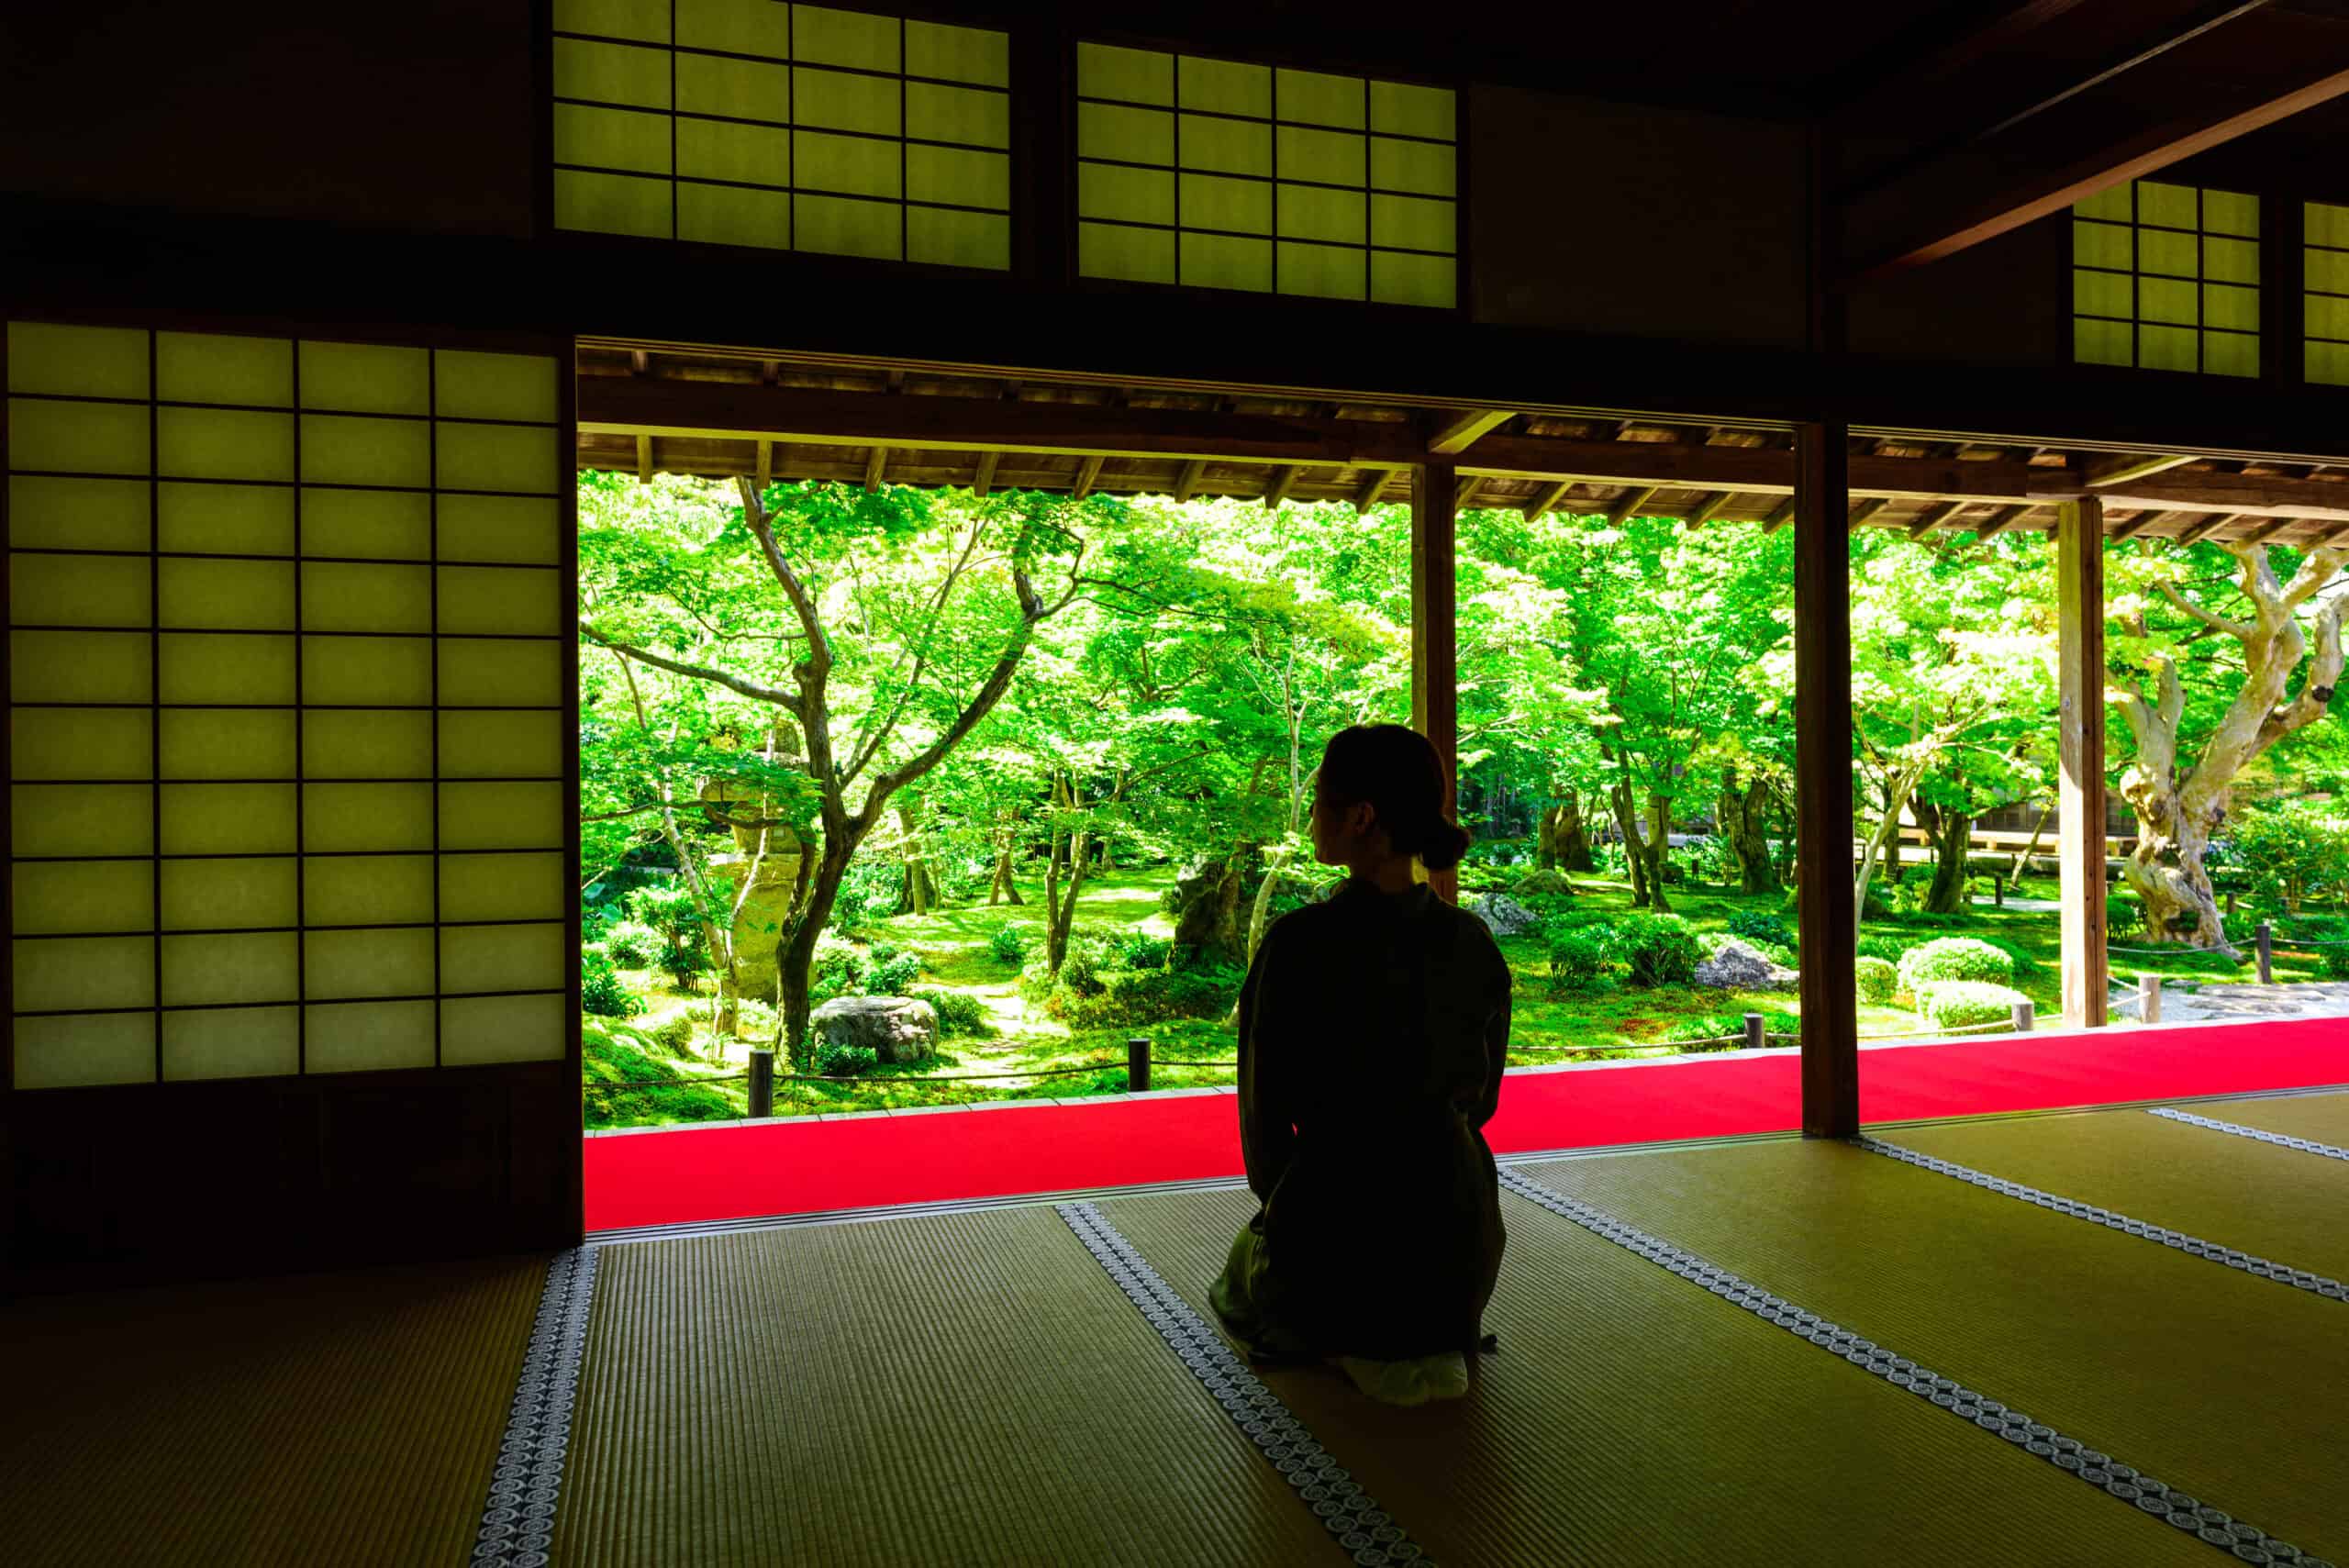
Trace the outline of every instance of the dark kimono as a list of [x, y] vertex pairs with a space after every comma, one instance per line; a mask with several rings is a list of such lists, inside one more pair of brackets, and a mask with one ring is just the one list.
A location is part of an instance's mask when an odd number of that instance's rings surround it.
[[1262, 1207], [1236, 1240], [1211, 1300], [1229, 1329], [1262, 1358], [1403, 1360], [1475, 1349], [1505, 1242], [1494, 1157], [1480, 1129], [1496, 1111], [1509, 1025], [1509, 971], [1486, 926], [1420, 886], [1392, 895], [1350, 880], [1325, 903], [1291, 912], [1265, 932], [1240, 999], [1238, 1102], [1246, 1173]]

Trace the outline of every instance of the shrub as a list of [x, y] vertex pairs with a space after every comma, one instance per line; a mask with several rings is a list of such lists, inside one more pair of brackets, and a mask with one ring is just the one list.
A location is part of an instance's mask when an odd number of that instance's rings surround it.
[[1550, 972], [1554, 989], [1570, 995], [1590, 995], [1606, 990], [1610, 983], [1606, 971], [1613, 930], [1602, 923], [1552, 928], [1548, 939]]
[[1006, 924], [996, 930], [989, 940], [989, 951], [999, 962], [1016, 965], [1022, 963], [1027, 956], [1028, 945], [1024, 929], [1017, 925]]
[[[1701, 1041], [1709, 1042], [1703, 1049], [1730, 1050], [1742, 1048], [1745, 1024], [1745, 1012], [1693, 1014], [1675, 1018], [1655, 1043], [1687, 1044]], [[1778, 1010], [1753, 1009], [1762, 1012], [1765, 1035], [1797, 1033], [1800, 1025], [1797, 1015]], [[1738, 1037], [1735, 1043], [1721, 1043], [1732, 1036]]]
[[1897, 987], [1897, 972], [1894, 963], [1879, 957], [1863, 956], [1856, 960], [1857, 995], [1862, 1001], [1880, 1005], [1888, 1002]]
[[1054, 992], [1047, 1006], [1074, 1029], [1130, 1026], [1178, 1018], [1217, 1018], [1230, 1012], [1244, 976], [1240, 970], [1222, 964], [1186, 969], [1109, 971], [1098, 990], [1088, 995], [1062, 990]]
[[2029, 998], [2009, 986], [1993, 983], [1954, 979], [1923, 982], [1916, 990], [1918, 1013], [1934, 1029], [1948, 1029], [2005, 1021], [2010, 1018], [2013, 1006]]
[[834, 918], [843, 929], [857, 929], [874, 924], [896, 913], [903, 898], [905, 873], [901, 863], [860, 860], [852, 862], [842, 878], [834, 903]]
[[1166, 967], [1172, 949], [1172, 940], [1135, 929], [1118, 938], [1114, 945], [1116, 956], [1123, 967], [1137, 970]]
[[629, 990], [608, 951], [599, 946], [590, 944], [582, 948], [582, 1008], [584, 1013], [596, 1017], [623, 1018], [632, 1017], [643, 1009], [644, 998]]
[[650, 1031], [651, 1038], [670, 1052], [683, 1054], [690, 1052], [695, 1036], [694, 1021], [688, 1014], [682, 1012], [663, 1021]]
[[834, 1043], [827, 1041], [817, 1047], [814, 1061], [818, 1073], [825, 1076], [858, 1076], [869, 1072], [878, 1064], [878, 1053], [874, 1048]]
[[632, 919], [660, 933], [663, 944], [654, 962], [681, 986], [686, 985], [707, 966], [707, 936], [689, 889], [674, 884], [656, 883], [637, 888], [627, 896], [626, 906]]
[[908, 991], [908, 996], [928, 1002], [938, 1015], [940, 1036], [943, 1037], [981, 1036], [988, 1033], [986, 1011], [980, 998], [966, 992], [932, 988]]
[[866, 955], [861, 949], [827, 932], [818, 940], [811, 968], [811, 997], [818, 1003], [862, 991], [867, 966]]
[[877, 955], [884, 950], [876, 949], [874, 960], [868, 963], [864, 980], [864, 990], [867, 995], [891, 996], [903, 995], [907, 986], [920, 974], [921, 965], [918, 956], [910, 952], [891, 952], [885, 959]]
[[2004, 938], [1991, 936], [1975, 939], [2007, 954], [2012, 962], [2012, 975], [2019, 978], [2038, 974], [2044, 969], [2045, 965], [2020, 944]]
[[1689, 984], [1704, 952], [1695, 930], [1681, 917], [1634, 911], [1618, 917], [1613, 923], [1615, 952], [1629, 967], [1631, 984], [1642, 987]]
[[1921, 996], [1921, 987], [1939, 982], [1974, 982], [2004, 987], [2013, 978], [2014, 962], [2010, 955], [1985, 941], [1971, 938], [1946, 938], [1931, 940], [1906, 952], [1897, 965], [1898, 988]]
[[1765, 944], [1782, 950], [1793, 950], [1798, 943], [1794, 929], [1782, 915], [1762, 911], [1742, 910], [1731, 915], [1725, 923], [1728, 933], [1750, 945]]
[[603, 939], [603, 943], [617, 965], [626, 969], [644, 969], [652, 966], [663, 950], [664, 939], [662, 933], [651, 926], [636, 920], [621, 920], [611, 925]]
[[2297, 910], [2305, 899], [2336, 899], [2349, 893], [2349, 813], [2339, 805], [2300, 798], [2247, 807], [2230, 821], [2224, 860], [2262, 897]]
[[1897, 963], [1906, 951], [1907, 944], [1900, 939], [1887, 935], [1866, 935], [1858, 939], [1856, 949], [1858, 956], [1865, 958], [1876, 958]]

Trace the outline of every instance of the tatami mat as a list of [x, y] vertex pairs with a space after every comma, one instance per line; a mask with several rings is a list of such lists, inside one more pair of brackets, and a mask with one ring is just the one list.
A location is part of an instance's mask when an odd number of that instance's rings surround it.
[[2191, 1127], [2133, 1109], [1886, 1129], [1883, 1140], [2286, 1264], [2349, 1280], [2349, 1163], [2313, 1159], [2302, 1152]]
[[2336, 1397], [2344, 1321], [2343, 1306], [1837, 1142], [1791, 1141], [1527, 1165], [1526, 1174], [1670, 1240], [1839, 1322], [2313, 1552], [2339, 1557], [2349, 1546], [2339, 1481], [2349, 1462], [2349, 1409]]
[[0, 1560], [18, 1568], [38, 1564], [462, 1564], [470, 1551], [547, 1268], [536, 1258], [22, 1300], [0, 1308], [0, 1334], [9, 1368], [0, 1422]]
[[2176, 1108], [2199, 1116], [2341, 1147], [2349, 1147], [2349, 1094], [2335, 1093], [2302, 1095], [2286, 1095], [2179, 1105]]
[[[1440, 1562], [1493, 1568], [1537, 1564], [1887, 1562], [1971, 1565], [1998, 1561], [2158, 1565], [2206, 1562], [2210, 1548], [1563, 1219], [1511, 1195], [1504, 1199], [1510, 1239], [1500, 1285], [1485, 1322], [1502, 1340], [1498, 1356], [1479, 1359], [1476, 1390], [1461, 1402], [1401, 1411], [1372, 1403], [1328, 1369], [1266, 1369], [1264, 1379], [1388, 1513]], [[1164, 1277], [1199, 1308], [1232, 1233], [1253, 1208], [1244, 1193], [1119, 1198], [1099, 1207]], [[1376, 1259], [1364, 1259], [1360, 1288], [1378, 1289]]]
[[751, 1232], [604, 1248], [552, 1558], [559, 1564], [824, 1563], [1307, 1564], [1344, 1561], [1324, 1530], [1200, 1386], [1051, 1207]]

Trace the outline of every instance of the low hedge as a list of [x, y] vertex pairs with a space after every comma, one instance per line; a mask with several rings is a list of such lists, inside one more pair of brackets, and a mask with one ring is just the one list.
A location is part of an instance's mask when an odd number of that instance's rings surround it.
[[2023, 994], [2003, 984], [1960, 980], [1926, 981], [1917, 990], [1917, 1012], [1934, 1029], [1953, 1029], [2009, 1020], [2014, 1005], [2029, 1000]]
[[1897, 988], [1897, 971], [1893, 962], [1880, 957], [1862, 956], [1856, 960], [1857, 994], [1862, 1001], [1879, 1005], [1888, 1002]]
[[1938, 982], [1970, 982], [2005, 986], [2012, 981], [2015, 966], [2013, 956], [1987, 942], [1974, 938], [1944, 938], [1928, 941], [1903, 953], [1897, 965], [1898, 989], [1920, 995], [1923, 987]]

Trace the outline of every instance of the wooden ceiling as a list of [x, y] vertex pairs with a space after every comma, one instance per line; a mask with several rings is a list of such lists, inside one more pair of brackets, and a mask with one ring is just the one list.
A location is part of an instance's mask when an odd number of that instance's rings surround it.
[[[578, 466], [649, 475], [657, 473], [1000, 489], [1353, 504], [1408, 501], [1410, 466], [1435, 458], [1458, 467], [1464, 507], [1677, 517], [1692, 528], [1735, 521], [1779, 528], [1791, 518], [1795, 458], [1787, 431], [1598, 414], [1463, 408], [1055, 379], [588, 342], [580, 347]], [[2190, 542], [2200, 539], [2349, 544], [2349, 472], [2310, 463], [1890, 437], [1855, 437], [1850, 461], [1854, 523], [1925, 535], [2052, 528], [2060, 502], [2095, 494], [2103, 499], [2108, 535]]]

